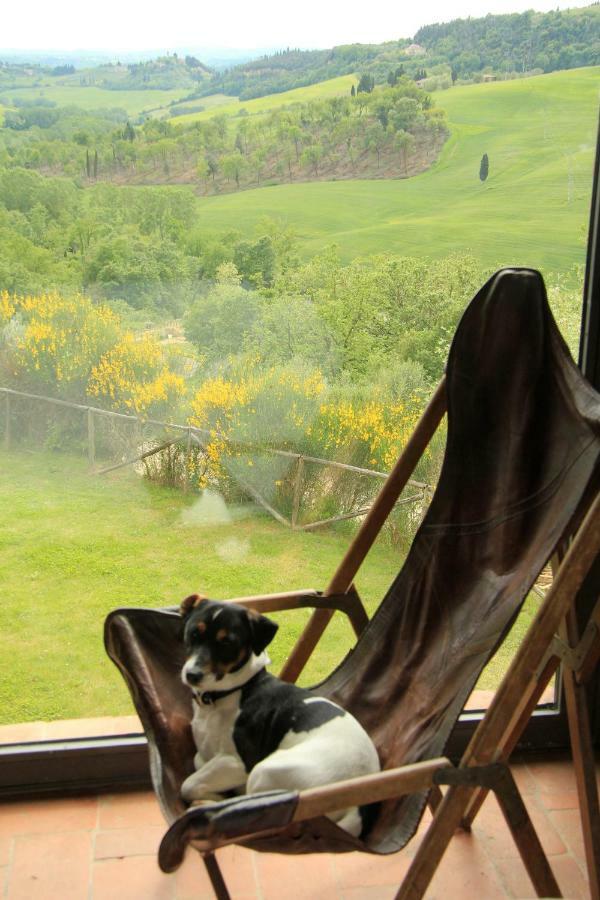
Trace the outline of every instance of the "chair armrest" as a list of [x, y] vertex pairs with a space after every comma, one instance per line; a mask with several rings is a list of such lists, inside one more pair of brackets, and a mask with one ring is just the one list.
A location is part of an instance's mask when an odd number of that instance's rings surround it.
[[158, 854], [158, 863], [162, 871], [168, 873], [175, 871], [182, 862], [188, 844], [193, 841], [200, 851], [209, 852], [220, 846], [235, 842], [241, 837], [249, 834], [253, 835], [279, 831], [291, 823], [298, 800], [298, 792], [271, 791], [238, 797], [220, 802], [191, 807], [171, 825], [161, 841]]
[[315, 817], [348, 807], [364, 805], [411, 794], [432, 787], [434, 783], [434, 775], [442, 769], [454, 768], [446, 757], [432, 759], [320, 787], [307, 789], [298, 793], [298, 802], [292, 820], [296, 822]]
[[331, 609], [343, 612], [348, 616], [356, 635], [360, 636], [369, 621], [367, 614], [356, 590], [353, 584], [347, 593], [326, 595], [322, 593], [311, 589], [236, 598], [231, 598], [226, 601], [238, 604], [261, 613], [281, 611], [302, 608], [320, 608]]
[[435, 773], [452, 766], [447, 758], [441, 757], [430, 760], [299, 792], [274, 791], [249, 795], [191, 808], [172, 824], [162, 840], [159, 851], [159, 867], [166, 872], [173, 872], [181, 863], [188, 843], [193, 841], [198, 850], [210, 852], [220, 846], [261, 835], [276, 833], [294, 823], [324, 815], [347, 807], [365, 805], [418, 792], [433, 787]]

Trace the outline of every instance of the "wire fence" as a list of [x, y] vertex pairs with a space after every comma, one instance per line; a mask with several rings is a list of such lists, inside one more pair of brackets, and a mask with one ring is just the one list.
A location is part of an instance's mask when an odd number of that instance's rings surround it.
[[[0, 391], [0, 438], [5, 451], [15, 451], [20, 448], [62, 451], [86, 457], [90, 474], [102, 476], [130, 466], [152, 480], [177, 487], [186, 492], [198, 490], [199, 477], [209, 469], [208, 446], [215, 437], [210, 431], [193, 426], [151, 419], [3, 387]], [[222, 460], [220, 477], [214, 476], [207, 486], [230, 495], [249, 498], [284, 526], [297, 530], [309, 531], [366, 515], [387, 473], [270, 446], [222, 439], [225, 450]], [[425, 511], [431, 495], [431, 485], [411, 479], [396, 505], [396, 526], [392, 517], [390, 527], [412, 532]]]

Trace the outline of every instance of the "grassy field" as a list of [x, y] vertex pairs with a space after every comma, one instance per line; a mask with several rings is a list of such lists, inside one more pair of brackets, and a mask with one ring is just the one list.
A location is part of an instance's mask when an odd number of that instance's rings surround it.
[[[345, 551], [347, 536], [333, 534], [293, 534], [269, 518], [255, 514], [252, 507], [230, 510], [231, 522], [211, 525], [211, 513], [197, 509], [198, 498], [186, 497], [180, 492], [153, 486], [130, 474], [104, 479], [88, 477], [82, 462], [57, 456], [0, 454], [0, 495], [4, 512], [0, 533], [1, 558], [0, 568], [4, 597], [0, 610], [0, 723], [117, 714], [131, 712], [130, 700], [118, 674], [103, 652], [102, 630], [105, 613], [120, 605], [164, 606], [177, 604], [189, 593], [199, 589], [216, 598], [305, 587], [324, 587]], [[395, 552], [383, 547], [376, 549], [359, 586], [370, 608], [380, 598], [400, 563]], [[343, 616], [336, 616], [326, 635], [321, 654], [305, 677], [314, 682], [331, 669], [351, 645], [351, 632]], [[275, 669], [279, 668], [310, 613], [304, 609], [278, 617], [285, 623], [270, 650]]]
[[[216, 508], [205, 500], [151, 485], [130, 474], [112, 475], [105, 480], [87, 475], [81, 461], [56, 455], [0, 453], [0, 496], [4, 513], [0, 530], [0, 571], [5, 599], [0, 607], [0, 723], [127, 714], [132, 707], [121, 678], [105, 655], [102, 642], [103, 620], [110, 610], [121, 605], [159, 606], [174, 605], [190, 592], [199, 589], [216, 598], [305, 587], [324, 587], [345, 551], [349, 536], [331, 531], [318, 534], [293, 533], [249, 507], [228, 509], [229, 522], [217, 521]], [[380, 544], [373, 549], [358, 580], [358, 588], [369, 611], [373, 611], [402, 563], [397, 551]], [[352, 645], [352, 633], [344, 617], [338, 613], [326, 632], [318, 652], [303, 676], [303, 683], [316, 683], [331, 670]], [[282, 626], [270, 650], [276, 672], [310, 615], [306, 609], [276, 616]], [[510, 639], [485, 673], [479, 686], [493, 688], [506, 667], [516, 638]], [[528, 605], [521, 621], [530, 621], [534, 604]]]
[[[209, 231], [236, 227], [246, 232], [265, 214], [295, 227], [307, 256], [329, 243], [338, 243], [343, 257], [348, 260], [360, 255], [386, 251], [407, 255], [439, 257], [455, 251], [470, 251], [486, 264], [532, 265], [546, 271], [564, 271], [584, 258], [598, 111], [599, 67], [550, 74], [522, 80], [461, 87], [435, 94], [436, 102], [447, 111], [452, 133], [437, 163], [425, 173], [407, 180], [325, 182], [282, 185], [203, 199], [202, 224]], [[479, 181], [479, 163], [484, 152], [490, 157], [490, 175], [485, 183]]]
[[177, 117], [176, 121], [183, 124], [195, 121], [202, 121], [220, 113], [229, 116], [237, 116], [242, 110], [246, 110], [249, 115], [260, 115], [283, 106], [336, 96], [349, 94], [352, 85], [358, 83], [355, 75], [345, 75], [312, 85], [280, 93], [245, 101], [229, 97], [222, 104], [208, 104], [210, 97], [200, 99], [198, 103], [206, 107], [204, 111]]
[[73, 105], [86, 109], [122, 108], [133, 117], [145, 112], [162, 108], [172, 101], [180, 100], [190, 90], [186, 89], [166, 90], [108, 90], [100, 88], [50, 84], [27, 88], [6, 89], [2, 95], [5, 102], [9, 99], [18, 98], [34, 101], [41, 99], [49, 100], [61, 106]]
[[[175, 111], [180, 107], [197, 109], [200, 114], [204, 111], [208, 112], [212, 115], [223, 110], [225, 106], [236, 104], [236, 113], [239, 108], [237, 97], [228, 96], [223, 94], [213, 94], [193, 100], [185, 100], [184, 98], [180, 104], [176, 104], [169, 108], [164, 108], [156, 113], [156, 117], [163, 118], [169, 115], [171, 109]], [[179, 116], [175, 117], [175, 122], [186, 121], [191, 117], [194, 121], [194, 115], [190, 113], [183, 116]]]

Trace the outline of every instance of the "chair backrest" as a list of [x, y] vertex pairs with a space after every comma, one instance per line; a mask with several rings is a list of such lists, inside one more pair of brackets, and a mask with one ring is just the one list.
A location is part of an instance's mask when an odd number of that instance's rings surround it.
[[[575, 526], [596, 490], [600, 455], [600, 398], [581, 377], [552, 318], [540, 274], [529, 270], [502, 270], [483, 287], [466, 310], [453, 341], [447, 369], [448, 432], [446, 452], [437, 489], [403, 567], [355, 648], [318, 690], [353, 712], [373, 737], [385, 768], [441, 755], [466, 700], [487, 661], [505, 637], [535, 579], [561, 539]], [[177, 613], [134, 609], [112, 613], [106, 627], [107, 651], [124, 673], [150, 740], [154, 785], [169, 820], [183, 810], [178, 785], [190, 770], [193, 751], [189, 731], [192, 703], [178, 676], [183, 659]], [[367, 842], [367, 848], [383, 853], [401, 849], [416, 829], [426, 800], [423, 794], [382, 805]], [[297, 837], [298, 852], [338, 849], [344, 844], [343, 834], [324, 819], [320, 827]], [[279, 849], [277, 837], [253, 844], [259, 849]], [[359, 844], [348, 837], [345, 850]]]
[[[438, 487], [403, 567], [354, 651], [319, 689], [351, 710], [374, 737], [385, 768], [441, 755], [464, 704], [482, 670], [507, 633], [533, 583], [562, 537], [572, 529], [596, 490], [600, 449], [600, 398], [579, 373], [554, 322], [540, 274], [529, 270], [501, 270], [482, 288], [466, 310], [454, 337], [447, 368], [448, 438]], [[423, 808], [423, 796], [385, 805], [369, 840], [378, 850], [400, 848], [414, 832]]]

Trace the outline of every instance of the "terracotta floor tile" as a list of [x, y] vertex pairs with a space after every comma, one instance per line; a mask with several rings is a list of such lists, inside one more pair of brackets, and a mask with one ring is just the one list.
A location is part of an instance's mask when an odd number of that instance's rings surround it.
[[358, 887], [371, 887], [396, 885], [396, 890], [402, 880], [409, 866], [411, 859], [404, 850], [398, 853], [385, 856], [377, 856], [369, 854], [358, 853], [338, 854], [333, 857], [333, 864], [337, 882], [342, 892], [349, 888]]
[[553, 792], [540, 792], [537, 795], [538, 803], [545, 808], [543, 809], [550, 810], [574, 809], [578, 810], [579, 806], [578, 796], [576, 791]]
[[92, 866], [92, 900], [175, 900], [175, 881], [172, 875], [166, 875], [161, 872], [154, 857], [140, 856], [117, 859], [97, 861]]
[[526, 795], [534, 793], [538, 790], [538, 786], [530, 771], [525, 763], [515, 762], [517, 763], [511, 763], [511, 771], [516, 782], [518, 788], [522, 795]]
[[[188, 851], [181, 867], [178, 871], [170, 876], [173, 880], [176, 900], [215, 900], [215, 895], [200, 855], [196, 852]], [[227, 885], [231, 892], [233, 888], [225, 875]], [[247, 896], [255, 900], [256, 892]], [[220, 856], [221, 850], [217, 854], [217, 858], [221, 864]], [[236, 894], [232, 895], [237, 900]]]
[[55, 834], [27, 835], [18, 837], [15, 842], [14, 855], [7, 895], [8, 900], [79, 900], [89, 896], [91, 837], [90, 833], [78, 831]]
[[[257, 886], [256, 867], [253, 852], [242, 847], [233, 846], [223, 848], [215, 853], [227, 885], [234, 900], [256, 900], [259, 896]], [[175, 875], [177, 900], [204, 900], [214, 900], [214, 895], [202, 860], [198, 852], [189, 850], [181, 868]]]
[[[478, 837], [486, 844], [486, 851], [491, 859], [504, 858], [517, 858], [519, 854], [499, 807], [496, 798], [489, 794], [473, 825], [473, 837]], [[564, 853], [566, 849], [564, 842], [546, 813], [535, 805], [532, 798], [527, 797], [526, 803], [532, 822], [545, 851], [548, 855], [556, 855]]]
[[96, 797], [55, 799], [0, 804], [0, 838], [26, 834], [49, 833], [78, 830], [90, 830], [96, 827], [98, 814], [98, 802]]
[[552, 860], [551, 862], [554, 873], [564, 897], [571, 898], [574, 900], [588, 900], [590, 894], [587, 878], [582, 872], [581, 868], [571, 856], [564, 856]]
[[136, 828], [116, 829], [98, 832], [95, 839], [94, 856], [95, 860], [143, 855], [156, 855], [161, 840], [166, 830], [165, 826], [140, 826]]
[[[192, 850], [177, 874], [166, 876], [159, 871], [155, 851], [165, 827], [157, 802], [149, 791], [79, 800], [44, 800], [0, 805], [0, 898], [13, 900], [215, 900], [200, 857]], [[238, 847], [225, 848], [217, 854], [234, 900], [392, 900], [431, 817], [428, 811], [417, 835], [401, 853], [387, 857], [353, 854], [294, 856], [254, 853]], [[470, 836], [460, 832], [454, 837], [426, 895], [426, 900], [490, 900], [534, 897], [533, 889], [494, 797], [489, 796]], [[588, 897], [579, 815], [573, 803], [574, 784], [569, 763], [527, 763], [516, 768], [515, 775], [565, 897]]]
[[505, 891], [507, 896], [526, 900], [537, 896], [524, 865], [519, 861], [507, 858], [500, 858], [491, 861], [499, 875], [499, 880]]
[[540, 762], [540, 761], [527, 763], [527, 768], [534, 779], [540, 792], [553, 793], [559, 794], [576, 790], [576, 786], [574, 774], [571, 761], [566, 759], [558, 760]]
[[376, 887], [359, 887], [343, 889], [340, 894], [341, 900], [393, 900], [397, 891], [397, 887], [391, 887], [378, 886]]
[[331, 856], [324, 854], [313, 854], [297, 856], [287, 856], [279, 854], [256, 854], [255, 858], [258, 876], [259, 887], [265, 900], [321, 900], [325, 897], [329, 900], [338, 900], [339, 895], [337, 889]]
[[506, 896], [497, 872], [487, 855], [481, 842], [473, 835], [458, 832], [453, 838], [442, 860], [426, 894], [427, 900], [448, 900], [454, 898], [485, 898], [485, 900], [497, 900]]
[[140, 792], [118, 795], [107, 795], [99, 798], [99, 829], [104, 830], [153, 825], [167, 827], [153, 792]]
[[9, 863], [12, 849], [13, 845], [13, 839], [10, 837], [0, 838], [0, 866], [5, 866]]
[[581, 821], [578, 809], [563, 809], [550, 811], [548, 815], [557, 831], [559, 832], [570, 852], [582, 862], [585, 858]]

